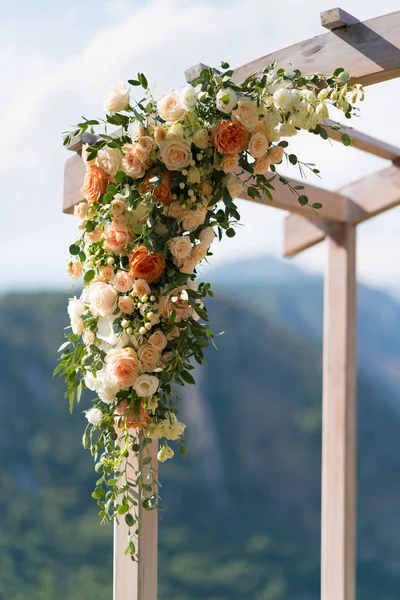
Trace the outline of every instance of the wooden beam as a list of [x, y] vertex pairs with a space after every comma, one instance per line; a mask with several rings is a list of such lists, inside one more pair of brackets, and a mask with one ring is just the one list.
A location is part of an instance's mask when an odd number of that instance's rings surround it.
[[[113, 600], [157, 600], [157, 569], [158, 547], [158, 510], [148, 511], [139, 506], [139, 517], [141, 521], [139, 539], [135, 538], [134, 542], [138, 553], [138, 562], [133, 562], [129, 555], [125, 555], [125, 551], [128, 545], [128, 529], [123, 516], [119, 518], [120, 523], [114, 522], [114, 558], [113, 581]], [[131, 480], [136, 479], [136, 472], [141, 471], [145, 482], [149, 467], [142, 464], [138, 465], [136, 456], [129, 457], [128, 476]], [[157, 456], [158, 444], [155, 439], [148, 447], [152, 458], [152, 467], [157, 471]]]
[[324, 305], [323, 384], [322, 460], [321, 591], [321, 600], [355, 600], [356, 458], [356, 256], [356, 226], [348, 224], [335, 224], [330, 227], [328, 239], [328, 263], [325, 278]]
[[337, 7], [320, 13], [321, 24], [325, 29], [333, 30], [341, 27], [350, 26], [360, 22], [359, 20], [339, 7]]
[[352, 139], [352, 146], [358, 149], [384, 159], [394, 161], [400, 158], [400, 148], [387, 143], [352, 128], [341, 124], [340, 126], [340, 130], [332, 129], [332, 126], [337, 126], [338, 124], [331, 120], [327, 119], [321, 124], [325, 126], [329, 138], [340, 142], [342, 133], [348, 134]]
[[330, 74], [340, 65], [350, 73], [352, 83], [360, 83], [366, 86], [392, 79], [400, 75], [400, 11], [399, 11], [335, 30], [299, 43], [257, 59], [235, 69], [233, 76], [234, 81], [241, 82], [251, 75], [276, 62], [286, 68], [297, 68], [305, 74], [316, 72]]
[[[396, 162], [391, 166], [363, 178], [340, 189], [339, 193], [348, 198], [348, 219], [350, 223], [357, 224], [362, 222], [400, 205], [400, 165]], [[286, 256], [294, 256], [305, 249], [309, 248], [322, 241], [325, 236], [323, 225], [312, 220], [304, 215], [290, 215], [285, 219], [284, 228], [284, 251]]]

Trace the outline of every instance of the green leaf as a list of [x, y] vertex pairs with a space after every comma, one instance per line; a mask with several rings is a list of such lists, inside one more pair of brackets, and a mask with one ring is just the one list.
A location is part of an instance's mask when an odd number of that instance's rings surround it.
[[129, 508], [128, 504], [123, 504], [119, 506], [117, 510], [117, 513], [120, 515], [126, 514], [128, 512]]
[[141, 85], [139, 81], [137, 80], [128, 80], [128, 83], [133, 86], [139, 86]]
[[345, 70], [343, 69], [345, 68], [339, 67], [333, 72], [333, 76], [335, 77], [339, 77], [337, 76]]
[[97, 486], [92, 494], [92, 498], [97, 499], [101, 499], [105, 494], [105, 492], [103, 488], [99, 486], [98, 488]]
[[319, 134], [322, 139], [326, 140], [328, 139], [328, 135], [325, 129], [321, 127], [320, 130]]
[[85, 273], [84, 280], [85, 283], [90, 283], [90, 281], [92, 281], [95, 276], [95, 272], [92, 268], [92, 270], [90, 270]]
[[72, 244], [69, 248], [69, 253], [74, 256], [78, 255], [80, 252], [80, 247], [76, 244]]
[[230, 68], [228, 67], [230, 66], [229, 63], [228, 63], [224, 61], [222, 61], [221, 64], [221, 68], [225, 70]]
[[337, 78], [339, 83], [341, 84], [345, 84], [349, 79], [349, 74], [347, 71], [343, 70], [338, 76]]
[[288, 158], [289, 158], [289, 161], [292, 165], [296, 165], [298, 161], [297, 156], [293, 154], [290, 154]]
[[299, 203], [303, 206], [307, 205], [308, 203], [308, 197], [305, 195], [300, 195], [298, 198]]
[[317, 202], [318, 203], [313, 203], [312, 206], [312, 208], [316, 209], [320, 209], [322, 208], [322, 204]]
[[236, 234], [235, 230], [231, 228], [230, 228], [226, 230], [226, 236], [229, 238], [233, 238]]
[[195, 384], [195, 380], [191, 374], [187, 371], [182, 371], [180, 374], [181, 377], [186, 383], [191, 384]]
[[350, 146], [351, 144], [351, 139], [349, 135], [345, 133], [342, 133], [341, 138], [342, 143], [346, 146]]
[[142, 73], [138, 73], [138, 79], [143, 88], [146, 89], [148, 88], [148, 83], [146, 78], [144, 74]]
[[129, 528], [130, 527], [133, 526], [135, 522], [135, 518], [130, 514], [126, 514], [125, 518], [125, 522]]
[[149, 457], [145, 457], [142, 461], [142, 464], [145, 465], [149, 464], [153, 461], [152, 460], [151, 456], [147, 456]]

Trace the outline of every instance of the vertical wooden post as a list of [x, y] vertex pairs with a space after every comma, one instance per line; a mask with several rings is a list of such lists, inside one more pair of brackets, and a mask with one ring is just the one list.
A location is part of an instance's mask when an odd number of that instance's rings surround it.
[[356, 570], [355, 566], [356, 494], [356, 226], [348, 224], [334, 224], [329, 227], [327, 240], [328, 248], [328, 263], [325, 277], [324, 310], [323, 392], [322, 455], [322, 519], [321, 542], [321, 600], [355, 600], [355, 590]]
[[[158, 549], [158, 510], [148, 511], [139, 506], [139, 516], [141, 523], [139, 538], [135, 542], [138, 554], [138, 562], [133, 562], [129, 556], [124, 554], [128, 544], [128, 529], [123, 516], [119, 519], [120, 523], [114, 522], [114, 559], [113, 582], [113, 600], [157, 600], [157, 571]], [[139, 469], [135, 458], [130, 456], [129, 460], [132, 466], [128, 467], [128, 478], [134, 479], [134, 471], [142, 470], [144, 482], [149, 468], [141, 464]], [[157, 456], [158, 444], [155, 439], [149, 446], [153, 469], [157, 470]]]

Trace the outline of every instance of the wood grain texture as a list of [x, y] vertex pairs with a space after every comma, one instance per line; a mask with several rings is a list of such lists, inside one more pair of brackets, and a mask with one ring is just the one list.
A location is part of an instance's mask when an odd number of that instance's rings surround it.
[[338, 7], [323, 12], [320, 14], [321, 24], [324, 28], [331, 30], [341, 27], [354, 25], [360, 20], [353, 16], [342, 9]]
[[329, 32], [312, 38], [257, 59], [235, 69], [233, 79], [237, 82], [242, 82], [249, 76], [255, 73], [277, 61], [279, 65], [288, 68], [297, 68], [305, 74], [315, 72], [330, 74], [339, 65], [349, 72], [353, 83], [360, 83], [367, 86], [400, 76], [400, 11], [392, 13]]
[[[138, 553], [138, 562], [133, 562], [129, 556], [124, 554], [128, 543], [128, 528], [122, 516], [119, 525], [114, 521], [114, 555], [113, 600], [157, 600], [157, 573], [158, 551], [158, 510], [147, 511], [140, 507], [139, 512], [141, 523], [139, 538], [134, 540]], [[158, 443], [155, 439], [149, 446], [153, 469], [157, 470], [157, 457]], [[130, 461], [135, 470], [139, 470], [136, 457], [130, 457]], [[144, 480], [148, 471], [148, 467], [141, 465]], [[128, 467], [131, 473], [133, 479], [132, 467]]]
[[284, 246], [283, 253], [285, 257], [292, 257], [324, 240], [327, 231], [329, 227], [329, 221], [312, 219], [299, 214], [290, 214], [285, 218], [284, 225]]
[[335, 224], [330, 226], [328, 239], [328, 262], [325, 277], [324, 305], [323, 380], [322, 464], [321, 585], [321, 600], [355, 600], [355, 546], [356, 512], [356, 308], [356, 226], [348, 224]]

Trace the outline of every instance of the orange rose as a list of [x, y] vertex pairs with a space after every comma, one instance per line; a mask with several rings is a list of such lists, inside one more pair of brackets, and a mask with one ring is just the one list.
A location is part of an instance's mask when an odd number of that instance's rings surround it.
[[141, 246], [133, 251], [129, 258], [130, 266], [130, 273], [136, 278], [143, 279], [148, 282], [151, 283], [159, 280], [164, 270], [164, 261], [162, 258], [161, 254], [149, 252], [144, 246]]
[[161, 183], [156, 187], [152, 187], [153, 184], [149, 180], [157, 175], [151, 169], [146, 175], [142, 181], [141, 186], [143, 193], [150, 192], [154, 195], [158, 202], [165, 204], [169, 204], [171, 201], [171, 194], [170, 190], [172, 177], [172, 172], [168, 170], [163, 170], [160, 175], [161, 177]]
[[81, 189], [81, 192], [84, 198], [89, 202], [97, 202], [100, 196], [105, 193], [108, 186], [114, 179], [102, 169], [96, 166], [88, 166], [86, 170], [83, 185]]
[[211, 141], [215, 148], [222, 154], [237, 154], [243, 151], [246, 147], [249, 135], [244, 126], [239, 123], [234, 123], [228, 120], [223, 120], [217, 125], [213, 127]]
[[114, 413], [117, 416], [115, 420], [115, 426], [121, 428], [125, 427], [130, 428], [139, 428], [147, 426], [151, 419], [147, 412], [146, 412], [141, 403], [140, 405], [139, 420], [133, 407], [129, 408], [128, 402], [124, 398], [116, 407]]

